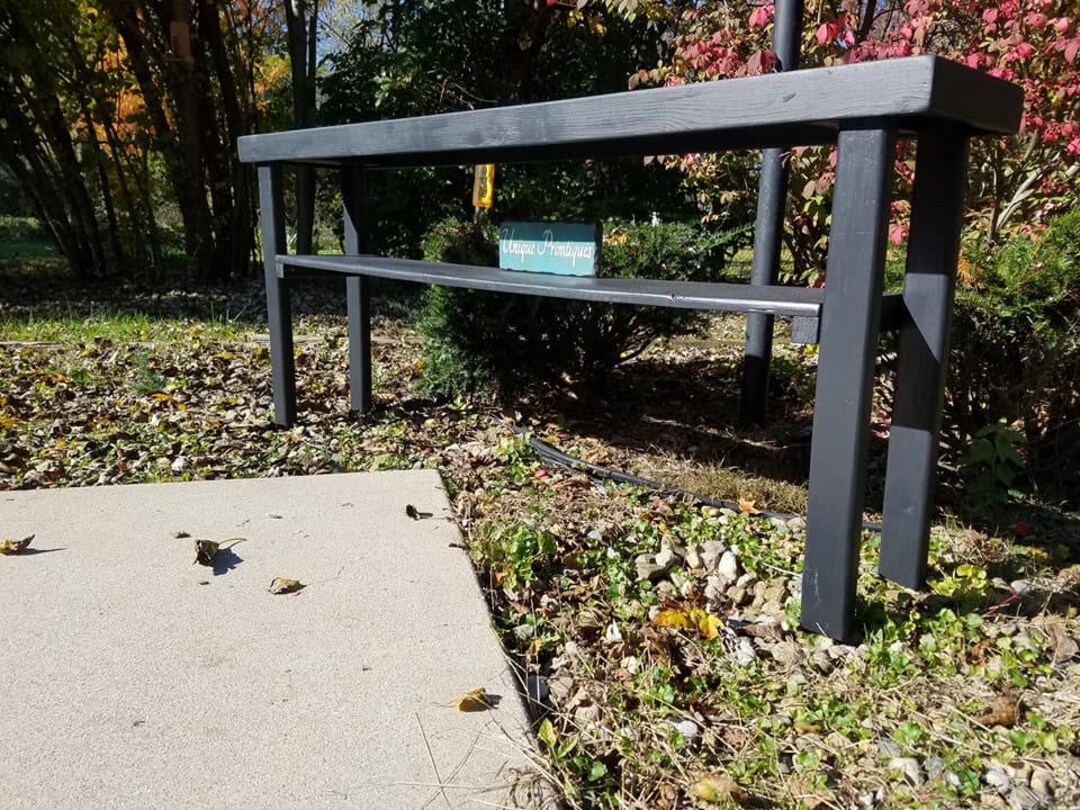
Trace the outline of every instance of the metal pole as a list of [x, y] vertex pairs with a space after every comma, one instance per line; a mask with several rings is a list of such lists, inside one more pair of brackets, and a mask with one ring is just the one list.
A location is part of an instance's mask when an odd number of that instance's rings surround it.
[[261, 228], [264, 258], [264, 272], [267, 300], [274, 410], [273, 417], [275, 423], [284, 427], [292, 426], [296, 419], [295, 365], [289, 282], [277, 274], [277, 256], [287, 253], [287, 246], [284, 215], [282, 169], [280, 164], [258, 166]]
[[966, 169], [966, 137], [955, 129], [940, 126], [924, 129], [919, 136], [912, 214], [903, 297], [909, 318], [901, 330], [894, 401], [887, 461], [879, 574], [909, 588], [920, 589], [925, 582], [929, 536], [955, 284], [963, 210], [963, 193]]
[[[762, 151], [762, 159], [753, 251], [753, 260], [750, 283], [755, 286], [774, 285], [778, 280], [782, 231], [789, 172], [783, 161], [783, 148], [770, 148]], [[769, 367], [771, 359], [774, 316], [753, 314], [747, 317], [741, 413], [743, 423], [758, 424], [765, 422], [767, 404]], [[803, 0], [777, 0], [774, 21], [773, 48], [777, 56], [779, 71], [795, 70], [798, 66], [799, 36], [803, 7]]]
[[[363, 412], [372, 408], [372, 376], [370, 331], [371, 303], [369, 280], [366, 276], [350, 275], [346, 277], [346, 295], [348, 319], [350, 406], [352, 411]], [[365, 169], [360, 166], [349, 165], [342, 169], [342, 191], [344, 203], [344, 251], [346, 255], [357, 255], [369, 252], [368, 183]]]
[[870, 124], [864, 129], [845, 129], [839, 133], [837, 175], [830, 228], [825, 295], [812, 434], [806, 545], [802, 583], [801, 627], [844, 641], [852, 632], [864, 500], [875, 362], [880, 320], [894, 137], [888, 123]]

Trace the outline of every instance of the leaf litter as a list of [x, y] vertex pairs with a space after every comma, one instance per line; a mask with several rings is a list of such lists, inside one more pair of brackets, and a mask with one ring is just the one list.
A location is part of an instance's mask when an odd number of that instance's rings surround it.
[[271, 582], [268, 590], [272, 594], [278, 595], [285, 594], [297, 593], [305, 587], [299, 580], [282, 577], [275, 577]]
[[[61, 348], [0, 348], [0, 378], [9, 382], [0, 439], [0, 489], [437, 467], [446, 479], [453, 509], [508, 647], [530, 679], [550, 687], [544, 724], [555, 743], [544, 769], [571, 808], [626, 806], [662, 809], [700, 806], [695, 785], [709, 775], [725, 774], [763, 806], [896, 807], [979, 807], [983, 796], [998, 794], [1009, 805], [1048, 795], [1061, 807], [1079, 806], [1080, 671], [1070, 644], [1080, 635], [1080, 553], [1065, 530], [1033, 519], [1030, 535], [987, 542], [973, 561], [959, 532], [944, 528], [931, 545], [934, 594], [912, 596], [877, 579], [875, 546], [862, 556], [859, 593], [865, 637], [852, 645], [830, 644], [797, 628], [801, 531], [754, 515], [762, 509], [798, 509], [805, 492], [784, 483], [804, 447], [777, 453], [780, 423], [742, 443], [743, 433], [716, 426], [715, 403], [738, 397], [723, 369], [738, 353], [707, 343], [678, 342], [629, 363], [614, 378], [605, 399], [559, 400], [555, 393], [522, 400], [504, 420], [522, 423], [583, 458], [741, 503], [742, 513], [695, 507], [554, 468], [505, 431], [502, 415], [480, 403], [444, 405], [411, 399], [418, 375], [416, 334], [392, 321], [378, 324], [393, 339], [375, 345], [375, 366], [387, 369], [379, 394], [389, 405], [378, 417], [352, 418], [348, 406], [346, 331], [342, 317], [300, 314], [297, 359], [300, 420], [290, 431], [270, 427], [269, 357], [263, 344], [211, 341], [195, 323], [182, 338], [143, 347], [100, 339]], [[1008, 682], [1017, 689], [1014, 725], [980, 726]], [[673, 551], [652, 580], [638, 581], [633, 559]], [[774, 474], [727, 473], [700, 460], [722, 456]], [[807, 429], [811, 411], [786, 404], [791, 436]], [[897, 777], [889, 762], [912, 759], [923, 783]], [[960, 565], [974, 561], [991, 573], [973, 589]], [[991, 610], [1021, 575], [1026, 589], [1003, 610]], [[672, 728], [671, 718], [692, 722], [701, 732], [689, 738]], [[679, 416], [677, 422], [630, 418], [635, 410]], [[1010, 789], [986, 781], [997, 771], [1012, 772]], [[695, 610], [720, 620], [715, 637]], [[796, 402], [795, 388], [778, 394], [778, 402]], [[716, 573], [727, 550], [736, 564]], [[655, 621], [664, 609], [678, 628]], [[146, 387], [120, 383], [146, 375]], [[1052, 558], [1035, 552], [1062, 547]]]

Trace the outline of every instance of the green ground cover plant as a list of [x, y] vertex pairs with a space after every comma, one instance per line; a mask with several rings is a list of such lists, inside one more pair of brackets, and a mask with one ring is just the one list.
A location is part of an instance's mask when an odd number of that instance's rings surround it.
[[[530, 698], [538, 744], [536, 772], [521, 775], [516, 790], [523, 807], [558, 796], [570, 808], [842, 807], [1072, 807], [1080, 800], [1080, 661], [1080, 548], [1077, 516], [1028, 500], [996, 519], [964, 523], [944, 512], [933, 532], [929, 589], [907, 592], [875, 577], [877, 536], [866, 535], [859, 587], [859, 637], [840, 645], [797, 629], [803, 525], [798, 517], [775, 521], [752, 514], [805, 485], [796, 437], [805, 427], [805, 401], [794, 390], [776, 389], [783, 410], [769, 432], [747, 433], [723, 426], [738, 405], [733, 370], [739, 349], [720, 322], [704, 337], [658, 343], [614, 373], [607, 399], [526, 396], [506, 412], [477, 400], [424, 400], [419, 335], [401, 322], [379, 318], [375, 330], [376, 412], [359, 419], [348, 414], [344, 322], [339, 313], [304, 305], [298, 323], [299, 422], [287, 431], [269, 425], [269, 359], [257, 325], [237, 321], [235, 334], [223, 337], [197, 326], [147, 342], [74, 334], [59, 346], [0, 346], [0, 487], [50, 487], [424, 467], [440, 469], [500, 632]], [[706, 495], [740, 499], [745, 509], [725, 510], [592, 479], [554, 466], [530, 447], [528, 434], [590, 460], [674, 483], [696, 482]], [[787, 365], [812, 364], [812, 357], [784, 349]]]

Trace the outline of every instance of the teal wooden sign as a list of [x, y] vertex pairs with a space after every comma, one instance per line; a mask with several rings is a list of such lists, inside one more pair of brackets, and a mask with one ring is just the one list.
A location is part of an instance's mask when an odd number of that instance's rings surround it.
[[499, 252], [499, 268], [566, 275], [588, 276], [596, 274], [600, 261], [601, 230], [599, 224], [558, 223], [550, 222], [509, 222], [502, 223], [500, 229]]

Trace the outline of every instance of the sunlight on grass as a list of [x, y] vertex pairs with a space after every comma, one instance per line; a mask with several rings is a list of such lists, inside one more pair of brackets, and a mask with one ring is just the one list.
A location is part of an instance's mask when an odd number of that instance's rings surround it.
[[142, 313], [101, 311], [90, 316], [52, 317], [24, 316], [0, 317], [0, 340], [11, 342], [79, 343], [102, 338], [123, 342], [144, 342], [169, 341], [197, 336], [209, 339], [234, 340], [249, 337], [259, 331], [250, 325], [230, 321], [169, 318], [155, 318]]

